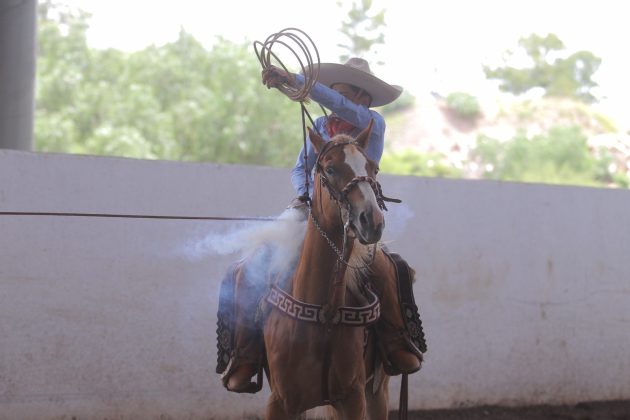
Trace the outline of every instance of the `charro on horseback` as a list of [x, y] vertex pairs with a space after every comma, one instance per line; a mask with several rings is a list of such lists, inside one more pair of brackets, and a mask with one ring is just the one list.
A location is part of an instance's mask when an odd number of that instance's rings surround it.
[[384, 197], [376, 176], [384, 145], [385, 121], [372, 107], [385, 105], [396, 100], [403, 90], [376, 77], [364, 59], [352, 58], [343, 64], [327, 63], [306, 65], [300, 75], [274, 65], [263, 66], [262, 83], [269, 88], [298, 89], [308, 86], [308, 97], [331, 112], [314, 120], [290, 176], [297, 195], [288, 207], [299, 222], [306, 223], [306, 231], [299, 255], [289, 273], [265, 273], [267, 280], [262, 284], [249, 279], [247, 258], [230, 268], [222, 285], [219, 315], [217, 372], [221, 374], [224, 387], [233, 392], [257, 392], [262, 387], [262, 373], [265, 368], [272, 392], [267, 409], [267, 419], [293, 418], [314, 406], [330, 404], [347, 419], [380, 418], [387, 413], [387, 375], [410, 374], [420, 369], [426, 347], [420, 319], [413, 295], [413, 271], [400, 256], [387, 250], [379, 243], [384, 227], [385, 201], [396, 201]]

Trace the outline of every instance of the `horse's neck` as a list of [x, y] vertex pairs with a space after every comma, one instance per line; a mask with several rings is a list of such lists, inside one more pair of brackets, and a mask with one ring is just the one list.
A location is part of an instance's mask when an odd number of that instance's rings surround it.
[[[339, 262], [338, 256], [315, 226], [312, 220], [309, 220], [300, 259], [293, 278], [292, 287], [292, 294], [296, 299], [313, 304], [321, 304], [328, 303], [332, 305], [342, 305], [345, 298], [345, 286], [342, 281], [347, 266]], [[327, 230], [322, 226], [331, 241], [333, 241], [340, 251], [343, 246], [343, 234], [331, 229]], [[351, 251], [352, 244], [348, 243], [347, 250]], [[339, 282], [335, 288], [334, 281]], [[334, 301], [329, 300], [334, 297]]]

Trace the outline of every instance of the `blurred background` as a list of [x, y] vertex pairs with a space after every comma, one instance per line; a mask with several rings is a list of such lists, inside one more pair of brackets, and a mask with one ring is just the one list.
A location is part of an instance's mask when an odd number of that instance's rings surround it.
[[[387, 120], [386, 149], [380, 166], [384, 173], [436, 177], [501, 180], [606, 187], [628, 188], [630, 177], [630, 115], [624, 104], [630, 93], [630, 64], [624, 43], [630, 38], [630, 26], [626, 24], [623, 3], [612, 0], [549, 1], [451, 0], [440, 1], [356, 0], [310, 2], [297, 0], [206, 2], [181, 0], [176, 3], [152, 0], [40, 0], [38, 6], [38, 45], [34, 147], [36, 151], [288, 167], [292, 167], [303, 142], [299, 106], [276, 91], [268, 91], [260, 82], [260, 65], [251, 44], [287, 27], [296, 27], [308, 33], [319, 50], [321, 62], [344, 62], [349, 55], [367, 58], [377, 76], [406, 90], [395, 103], [379, 109]], [[285, 65], [298, 65], [288, 57]]]

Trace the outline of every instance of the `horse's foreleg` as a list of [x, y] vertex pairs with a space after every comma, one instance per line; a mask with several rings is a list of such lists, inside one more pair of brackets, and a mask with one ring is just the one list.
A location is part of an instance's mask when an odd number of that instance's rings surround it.
[[272, 394], [269, 398], [266, 409], [265, 420], [296, 420], [299, 413], [294, 413], [292, 414], [288, 412], [285, 405], [282, 400], [278, 398]]
[[364, 391], [362, 388], [355, 388], [342, 400], [333, 404], [339, 414], [341, 420], [364, 420], [366, 413], [366, 403]]
[[365, 390], [366, 398], [366, 409], [367, 413], [366, 420], [378, 420], [387, 419], [388, 415], [388, 388], [389, 376], [383, 376], [376, 392], [374, 393], [372, 381], [368, 382]]

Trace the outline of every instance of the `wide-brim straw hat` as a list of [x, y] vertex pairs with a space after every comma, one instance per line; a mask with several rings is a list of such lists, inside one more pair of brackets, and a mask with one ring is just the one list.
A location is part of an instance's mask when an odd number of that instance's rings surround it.
[[319, 66], [319, 72], [318, 81], [323, 84], [329, 87], [337, 83], [341, 83], [353, 85], [366, 91], [372, 98], [371, 106], [376, 107], [385, 105], [391, 103], [401, 95], [403, 88], [399, 86], [389, 84], [374, 75], [370, 69], [368, 62], [363, 58], [350, 58], [345, 64], [331, 63], [321, 63]]

